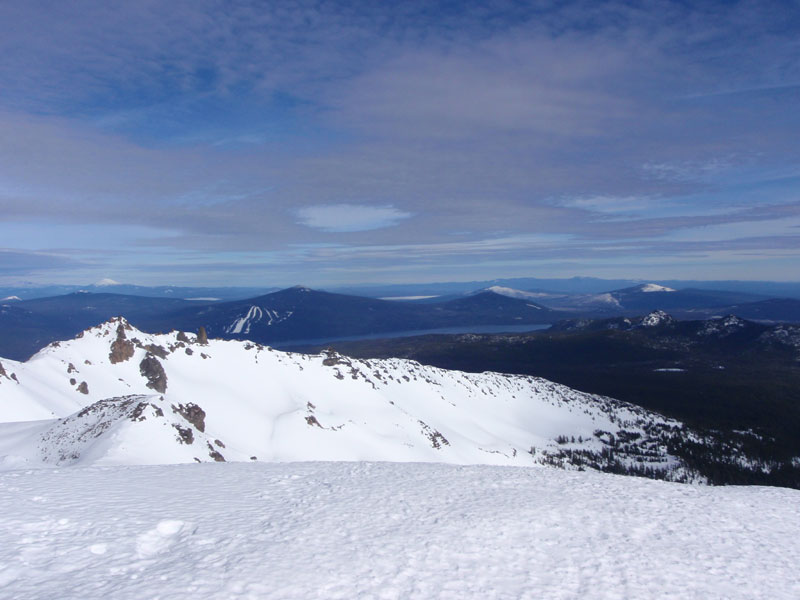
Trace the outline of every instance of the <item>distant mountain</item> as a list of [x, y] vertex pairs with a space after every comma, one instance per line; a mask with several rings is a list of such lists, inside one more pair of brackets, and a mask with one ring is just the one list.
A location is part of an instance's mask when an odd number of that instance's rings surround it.
[[428, 329], [466, 325], [511, 325], [553, 323], [566, 315], [530, 302], [506, 297], [492, 292], [486, 292], [445, 302], [424, 304], [390, 301], [318, 291], [298, 286], [256, 298], [241, 301], [187, 308], [168, 316], [168, 322], [176, 327], [194, 330], [202, 324], [211, 336], [236, 339], [246, 339], [263, 343], [320, 338], [348, 337], [357, 335]]
[[779, 322], [800, 323], [800, 300], [789, 298], [783, 298], [781, 299], [771, 299], [754, 302], [733, 305], [724, 307], [724, 312], [732, 313], [748, 319], [771, 322]]
[[[494, 286], [510, 288], [518, 290], [546, 292], [561, 295], [585, 295], [602, 294], [609, 291], [629, 288], [649, 282], [635, 279], [604, 279], [588, 277], [578, 277], [555, 279], [526, 277], [464, 282], [444, 282], [417, 284], [364, 285], [328, 288], [328, 291], [372, 297], [437, 296], [463, 295]], [[721, 290], [751, 294], [765, 298], [787, 297], [800, 299], [800, 282], [739, 281], [659, 280], [655, 284], [675, 289]]]
[[543, 295], [540, 299], [541, 303], [555, 309], [573, 311], [588, 317], [598, 317], [615, 314], [632, 316], [655, 310], [664, 310], [671, 311], [680, 317], [689, 316], [688, 312], [706, 309], [727, 309], [722, 312], [730, 312], [731, 305], [761, 301], [766, 297], [753, 294], [720, 290], [689, 289], [677, 289], [653, 283], [646, 283], [597, 294], [561, 295]]
[[[207, 301], [234, 300], [262, 295], [278, 289], [274, 287], [196, 287], [174, 286], [143, 286], [121, 283], [109, 278], [104, 278], [92, 284], [86, 285], [65, 285], [0, 287], [0, 296], [14, 296], [24, 300], [65, 295], [81, 292], [100, 293], [111, 293], [126, 295]], [[5, 298], [2, 302], [9, 299]]]
[[107, 293], [76, 292], [66, 295], [5, 303], [0, 303], [0, 355], [16, 359], [24, 359], [52, 341], [68, 339], [83, 330], [118, 315], [125, 315], [134, 322], [144, 327], [150, 326], [163, 315], [173, 312], [184, 306], [192, 306], [192, 302], [178, 299], [141, 297]]
[[272, 343], [319, 339], [332, 339], [362, 335], [465, 326], [547, 324], [556, 322], [567, 315], [527, 301], [487, 292], [442, 303], [420, 304], [387, 301], [318, 291], [298, 286], [266, 295], [239, 301], [221, 302], [193, 302], [187, 300], [85, 292], [5, 304], [0, 312], [0, 353], [15, 359], [24, 359], [50, 341], [69, 338], [84, 329], [115, 316], [124, 316], [143, 330], [154, 332], [178, 329], [196, 331], [205, 326], [209, 336], [227, 339], [245, 339], [260, 343]]

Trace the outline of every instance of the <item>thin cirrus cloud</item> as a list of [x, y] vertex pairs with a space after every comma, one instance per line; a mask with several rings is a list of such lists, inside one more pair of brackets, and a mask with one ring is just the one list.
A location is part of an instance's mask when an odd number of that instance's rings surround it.
[[411, 213], [400, 210], [392, 206], [377, 206], [342, 203], [344, 204], [321, 205], [308, 206], [300, 208], [296, 212], [299, 222], [306, 226], [326, 232], [342, 233], [366, 231], [391, 227], [413, 216]]

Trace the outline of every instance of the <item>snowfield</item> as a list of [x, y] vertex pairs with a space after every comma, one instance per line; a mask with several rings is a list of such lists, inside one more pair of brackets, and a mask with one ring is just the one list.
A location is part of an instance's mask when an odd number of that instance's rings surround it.
[[115, 319], [81, 333], [76, 339], [52, 344], [24, 363], [0, 359], [0, 469], [74, 465], [87, 466], [133, 465], [220, 461], [312, 461], [316, 460], [418, 462], [533, 466], [537, 464], [597, 467], [615, 461], [627, 467], [656, 470], [671, 478], [697, 480], [666, 447], [667, 435], [691, 435], [680, 423], [624, 402], [584, 393], [535, 377], [444, 370], [401, 359], [357, 360], [331, 352], [315, 355], [282, 352], [245, 341], [199, 340], [196, 335], [176, 332], [154, 335], [138, 331], [123, 319]]
[[782, 488], [692, 486], [604, 474], [537, 468], [401, 463], [242, 463], [123, 467], [76, 467], [0, 473], [0, 596], [20, 600], [112, 598], [116, 600], [163, 599], [462, 598], [558, 598], [793, 599], [800, 597], [800, 543], [799, 492]]

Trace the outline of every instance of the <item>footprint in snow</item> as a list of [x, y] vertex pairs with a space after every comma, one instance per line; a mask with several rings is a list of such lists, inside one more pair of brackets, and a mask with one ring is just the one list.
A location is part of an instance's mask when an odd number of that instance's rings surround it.
[[137, 555], [141, 558], [148, 558], [167, 550], [178, 540], [181, 535], [189, 535], [193, 534], [196, 528], [190, 524], [180, 520], [175, 520], [170, 519], [160, 521], [154, 528], [138, 536], [136, 544]]

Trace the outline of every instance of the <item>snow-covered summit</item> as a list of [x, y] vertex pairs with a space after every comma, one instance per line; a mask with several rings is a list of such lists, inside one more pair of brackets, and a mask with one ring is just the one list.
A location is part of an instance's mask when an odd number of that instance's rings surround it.
[[[121, 317], [85, 331], [73, 340], [53, 343], [24, 363], [0, 359], [0, 423], [0, 460], [8, 466], [48, 463], [65, 464], [173, 463], [197, 460], [368, 460], [525, 465], [599, 466], [611, 456], [622, 465], [666, 469], [680, 464], [664, 450], [664, 437], [681, 430], [682, 425], [626, 403], [582, 393], [540, 378], [489, 373], [475, 374], [444, 370], [401, 359], [357, 360], [330, 351], [315, 355], [281, 352], [246, 341], [206, 340], [199, 336], [175, 331], [154, 336], [137, 330]], [[19, 423], [39, 419], [59, 419], [29, 426]]]
[[636, 286], [635, 290], [645, 293], [660, 292], [676, 292], [677, 290], [668, 287], [653, 283], [647, 283]]
[[114, 280], [110, 278], [103, 278], [93, 284], [92, 283], [93, 287], [109, 287], [113, 286], [122, 285], [121, 283]]
[[11, 295], [0, 299], [0, 302], [12, 302], [21, 301], [20, 297], [15, 295]]

